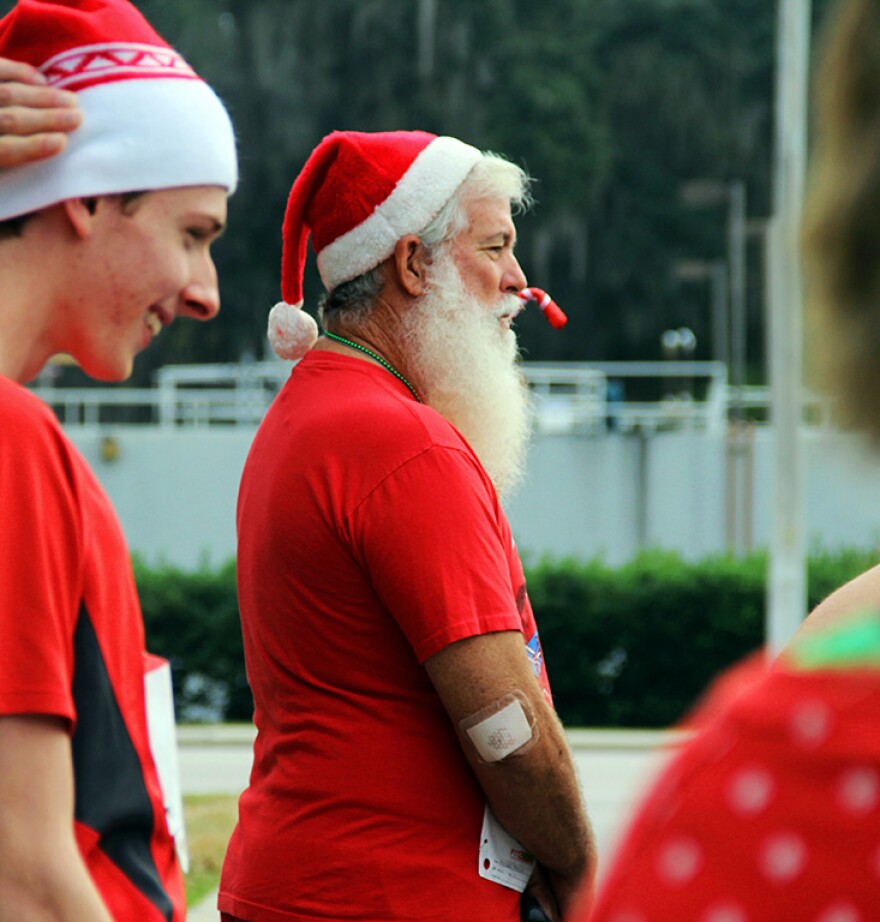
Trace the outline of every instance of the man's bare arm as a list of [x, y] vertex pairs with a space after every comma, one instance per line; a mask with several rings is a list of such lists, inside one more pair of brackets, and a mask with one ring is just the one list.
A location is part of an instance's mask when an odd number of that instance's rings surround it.
[[53, 156], [63, 150], [67, 143], [69, 133], [81, 124], [82, 116], [73, 93], [48, 87], [44, 78], [38, 70], [27, 64], [0, 58], [0, 168], [15, 166]]
[[[490, 807], [502, 826], [534, 855], [547, 874], [563, 917], [579, 885], [594, 878], [596, 857], [592, 831], [585, 812], [571, 754], [560, 723], [531, 670], [521, 634], [512, 630], [469, 638], [450, 645], [426, 661], [426, 669], [458, 733], [461, 745], [486, 795]], [[530, 742], [498, 761], [485, 761], [467, 730], [481, 714], [503, 702], [518, 701], [533, 724]]]
[[73, 826], [73, 773], [69, 738], [64, 723], [58, 718], [35, 716], [2, 716], [0, 720], [0, 922], [111, 922], [111, 918], [83, 862], [76, 843]]

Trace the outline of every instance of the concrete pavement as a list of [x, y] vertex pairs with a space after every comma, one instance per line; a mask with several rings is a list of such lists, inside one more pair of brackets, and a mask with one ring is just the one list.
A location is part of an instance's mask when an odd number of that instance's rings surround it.
[[[601, 874], [603, 857], [607, 858], [633, 806], [670, 752], [682, 739], [681, 733], [673, 731], [570, 729], [567, 734], [599, 848]], [[254, 731], [250, 725], [204, 725], [178, 727], [179, 753], [182, 788], [185, 794], [240, 793], [247, 784]], [[212, 894], [189, 912], [189, 922], [217, 922], [216, 894]]]

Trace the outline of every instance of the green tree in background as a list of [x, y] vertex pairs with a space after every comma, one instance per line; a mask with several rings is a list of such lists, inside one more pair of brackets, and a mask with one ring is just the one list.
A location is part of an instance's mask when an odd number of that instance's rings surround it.
[[[217, 90], [231, 110], [240, 144], [242, 182], [230, 205], [230, 229], [215, 247], [223, 298], [222, 320], [205, 328], [179, 323], [139, 360], [133, 383], [147, 383], [155, 367], [171, 362], [228, 361], [266, 357], [265, 324], [269, 308], [279, 298], [280, 228], [289, 186], [316, 142], [332, 129], [424, 128], [505, 153], [536, 176], [537, 209], [520, 220], [520, 258], [532, 282], [551, 291], [572, 319], [565, 332], [552, 331], [533, 309], [518, 321], [526, 359], [658, 359], [660, 333], [668, 327], [691, 326], [698, 336], [697, 358], [711, 358], [709, 285], [675, 282], [671, 267], [682, 258], [719, 259], [725, 254], [725, 207], [687, 208], [680, 196], [681, 184], [693, 179], [742, 180], [746, 186], [751, 220], [770, 214], [777, 4], [753, 0], [396, 0], [137, 0], [139, 8]], [[751, 380], [761, 380], [763, 364], [763, 263], [759, 234], [748, 248], [748, 352]], [[321, 286], [311, 265], [305, 285], [307, 308], [313, 308]], [[828, 0], [813, 0], [814, 17], [819, 24]]]

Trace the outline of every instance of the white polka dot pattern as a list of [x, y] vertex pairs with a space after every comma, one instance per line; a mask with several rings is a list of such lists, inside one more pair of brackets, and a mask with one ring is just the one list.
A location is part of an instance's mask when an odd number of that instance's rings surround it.
[[790, 730], [794, 742], [804, 748], [814, 748], [819, 746], [827, 740], [831, 733], [834, 718], [831, 708], [823, 701], [818, 699], [800, 701], [793, 710], [791, 715]]
[[746, 912], [741, 906], [730, 903], [717, 903], [707, 909], [706, 913], [701, 917], [700, 922], [749, 922], [749, 918]]
[[670, 886], [676, 887], [685, 885], [695, 877], [701, 868], [703, 861], [702, 852], [697, 842], [692, 839], [679, 838], [670, 840], [661, 847], [658, 864], [658, 871], [662, 879]]
[[840, 902], [833, 905], [825, 909], [817, 918], [816, 922], [864, 922], [864, 918], [861, 913], [856, 907], [849, 903]]
[[752, 766], [739, 771], [732, 779], [727, 792], [727, 801], [733, 811], [745, 815], [752, 815], [760, 813], [767, 808], [773, 796], [775, 784], [772, 774], [767, 769], [760, 766]]
[[807, 847], [803, 840], [798, 835], [788, 832], [780, 832], [767, 839], [760, 851], [758, 857], [760, 870], [768, 879], [782, 883], [790, 882], [801, 874], [805, 866], [808, 855]]
[[839, 803], [845, 811], [854, 814], [866, 814], [874, 810], [880, 801], [880, 772], [867, 766], [848, 769], [844, 772], [840, 780], [837, 793]]

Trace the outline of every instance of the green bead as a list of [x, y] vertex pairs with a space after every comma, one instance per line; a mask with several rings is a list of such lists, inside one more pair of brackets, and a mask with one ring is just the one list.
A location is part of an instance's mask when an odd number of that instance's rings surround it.
[[422, 402], [421, 398], [413, 385], [384, 358], [366, 347], [350, 340], [325, 330], [324, 335], [329, 338], [362, 352], [374, 359], [403, 383], [410, 391], [418, 402]]

